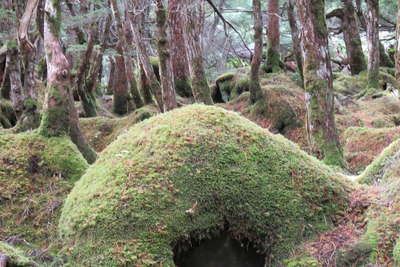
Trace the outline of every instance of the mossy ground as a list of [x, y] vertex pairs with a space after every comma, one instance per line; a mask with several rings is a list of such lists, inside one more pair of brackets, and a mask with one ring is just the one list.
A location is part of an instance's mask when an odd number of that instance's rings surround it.
[[146, 119], [151, 117], [158, 113], [158, 110], [155, 106], [149, 105], [136, 110], [132, 113], [124, 117], [118, 118], [97, 117], [93, 118], [84, 118], [80, 119], [80, 123], [81, 129], [84, 135], [91, 146], [94, 149], [98, 152], [102, 151], [106, 147], [113, 141], [122, 133], [126, 131], [135, 124]]
[[35, 133], [0, 135], [0, 240], [5, 241], [18, 246], [25, 251], [41, 251], [47, 253], [36, 253], [41, 256], [54, 251], [58, 244], [51, 242], [56, 239], [57, 223], [61, 207], [65, 197], [69, 192], [75, 181], [79, 179], [88, 165], [79, 152], [69, 139], [63, 138], [48, 138], [42, 137]]
[[279, 262], [298, 244], [320, 230], [329, 228], [339, 217], [338, 213], [346, 209], [348, 192], [352, 187], [342, 176], [300, 150], [298, 146], [278, 135], [274, 135], [235, 113], [219, 108], [200, 105], [191, 105], [152, 118], [136, 125], [102, 152], [98, 160], [75, 185], [63, 208], [59, 229], [66, 248], [71, 252], [70, 262], [75, 266], [91, 266], [152, 265], [173, 266], [173, 248], [184, 240], [209, 238], [227, 226], [233, 237], [240, 240], [246, 239], [263, 251], [273, 263]]
[[343, 136], [344, 144], [344, 155], [350, 169], [354, 174], [363, 171], [374, 159], [377, 156], [388, 146], [395, 140], [397, 140], [400, 136], [400, 127], [388, 128], [378, 128], [380, 129], [361, 127], [350, 127], [345, 132]]
[[6, 266], [34, 266], [38, 265], [33, 260], [26, 256], [22, 250], [0, 241], [0, 254], [6, 255], [9, 257], [7, 261], [8, 265]]

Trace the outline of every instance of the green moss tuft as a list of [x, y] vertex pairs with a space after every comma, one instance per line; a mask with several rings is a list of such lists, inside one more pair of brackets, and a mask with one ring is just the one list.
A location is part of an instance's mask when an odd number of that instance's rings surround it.
[[16, 266], [20, 267], [27, 266], [36, 266], [37, 264], [31, 259], [26, 256], [23, 252], [23, 251], [6, 243], [2, 242], [0, 242], [0, 254], [2, 254], [8, 256], [9, 258], [7, 262], [7, 266]]
[[65, 203], [59, 225], [61, 237], [71, 252], [70, 260], [76, 266], [91, 266], [150, 265], [173, 266], [173, 247], [186, 240], [207, 238], [211, 233], [220, 231], [227, 225], [231, 234], [238, 239], [247, 239], [264, 252], [268, 251], [272, 261], [279, 262], [300, 242], [315, 233], [321, 224], [331, 225], [339, 211], [347, 207], [347, 192], [353, 189], [342, 176], [300, 150], [298, 146], [280, 136], [276, 136], [234, 113], [210, 106], [190, 105], [152, 118], [136, 125], [105, 149], [97, 161], [76, 184]]

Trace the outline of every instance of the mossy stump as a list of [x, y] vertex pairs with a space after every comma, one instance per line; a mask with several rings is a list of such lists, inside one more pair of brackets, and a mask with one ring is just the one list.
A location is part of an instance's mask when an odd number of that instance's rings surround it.
[[278, 264], [298, 244], [320, 229], [325, 228], [334, 222], [337, 214], [348, 206], [347, 196], [351, 186], [344, 182], [344, 178], [314, 158], [301, 151], [298, 146], [282, 137], [274, 135], [235, 113], [217, 107], [200, 105], [190, 105], [149, 119], [134, 126], [103, 151], [100, 157], [77, 183], [65, 202], [59, 226], [60, 235], [70, 253], [70, 261], [76, 266], [174, 266], [174, 249], [187, 240], [199, 240], [210, 238], [226, 229], [236, 240], [247, 240], [257, 247], [259, 251], [267, 256], [267, 263]]

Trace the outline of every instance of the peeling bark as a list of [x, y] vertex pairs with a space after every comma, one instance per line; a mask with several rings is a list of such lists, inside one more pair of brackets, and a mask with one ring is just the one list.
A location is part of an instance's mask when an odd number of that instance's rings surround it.
[[336, 129], [334, 115], [333, 77], [328, 46], [328, 35], [324, 12], [325, 4], [323, 0], [298, 0], [298, 8], [300, 20], [302, 25], [303, 47], [304, 63], [303, 67], [304, 79], [304, 87], [306, 92], [307, 114], [307, 133], [311, 147], [316, 155], [322, 157], [327, 164], [343, 166], [344, 164], [343, 155]]

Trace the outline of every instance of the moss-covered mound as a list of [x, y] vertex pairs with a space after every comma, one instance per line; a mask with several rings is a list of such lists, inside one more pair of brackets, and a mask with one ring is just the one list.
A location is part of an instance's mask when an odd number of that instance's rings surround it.
[[307, 143], [304, 126], [305, 113], [306, 113], [304, 97], [304, 92], [290, 77], [283, 73], [278, 74], [269, 74], [261, 80], [261, 84], [265, 99], [264, 105], [249, 105], [249, 93], [245, 92], [238, 97], [221, 106], [229, 110], [233, 110], [239, 112], [247, 118], [255, 122], [260, 126], [268, 129], [274, 133], [280, 133], [290, 140], [298, 144], [302, 147], [306, 147]]
[[88, 165], [72, 142], [65, 138], [45, 138], [33, 133], [15, 135], [9, 134], [0, 136], [0, 240], [6, 240], [30, 249], [44, 249], [51, 252], [50, 244], [53, 237], [57, 237], [56, 232], [57, 223], [63, 201], [75, 182], [84, 172]]
[[149, 105], [138, 109], [131, 114], [125, 117], [121, 118], [108, 118], [104, 117], [84, 118], [80, 119], [80, 126], [86, 138], [89, 143], [97, 152], [101, 151], [113, 141], [122, 133], [127, 130], [132, 126], [137, 123], [153, 116], [158, 113], [157, 107]]
[[359, 172], [365, 169], [374, 159], [377, 156], [389, 145], [400, 137], [400, 127], [390, 128], [380, 128], [380, 129], [360, 127], [351, 127], [346, 130], [344, 134], [344, 155], [349, 167], [352, 172]]
[[216, 78], [215, 85], [212, 91], [214, 92], [212, 94], [214, 102], [219, 103], [227, 102], [235, 98], [245, 91], [249, 91], [249, 68], [240, 68], [233, 72], [230, 72], [223, 74]]
[[11, 102], [7, 100], [1, 99], [0, 100], [0, 129], [3, 128], [10, 128], [14, 126], [16, 124], [17, 120], [16, 115], [12, 106]]
[[300, 150], [298, 146], [280, 136], [274, 135], [235, 113], [211, 106], [191, 105], [152, 118], [136, 125], [104, 150], [97, 161], [76, 184], [63, 207], [59, 228], [61, 236], [72, 253], [71, 260], [75, 266], [147, 266], [155, 263], [165, 266], [173, 266], [173, 249], [188, 240], [209, 238], [214, 233], [227, 228], [234, 238], [249, 241], [268, 256], [272, 262], [278, 262], [299, 242], [322, 228], [326, 229], [348, 205], [347, 197], [350, 187], [342, 176]]

